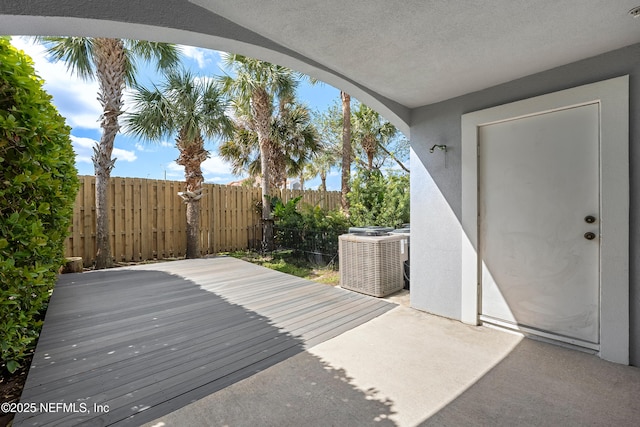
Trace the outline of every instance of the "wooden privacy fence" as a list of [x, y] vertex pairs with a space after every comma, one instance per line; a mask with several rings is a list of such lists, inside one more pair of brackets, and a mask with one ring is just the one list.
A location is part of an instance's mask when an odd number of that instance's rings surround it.
[[[139, 261], [183, 257], [186, 251], [186, 206], [177, 193], [183, 190], [183, 182], [111, 177], [109, 190], [111, 245], [112, 256], [116, 262]], [[260, 188], [205, 184], [201, 201], [200, 248], [203, 255], [226, 251], [243, 250], [251, 246], [250, 239], [254, 238], [253, 232], [260, 223], [260, 215], [255, 205], [261, 198]], [[79, 176], [81, 184], [75, 203], [70, 234], [65, 243], [66, 256], [82, 257], [85, 267], [94, 263], [96, 249], [95, 176]], [[336, 209], [340, 207], [340, 192], [329, 192], [290, 190], [277, 190], [275, 195], [285, 202], [302, 194], [302, 203], [321, 206], [326, 209]]]

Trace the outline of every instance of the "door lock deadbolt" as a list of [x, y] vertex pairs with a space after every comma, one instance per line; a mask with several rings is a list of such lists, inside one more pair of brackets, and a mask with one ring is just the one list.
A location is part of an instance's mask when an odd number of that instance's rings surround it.
[[589, 215], [585, 217], [585, 222], [591, 224], [595, 222], [596, 220], [595, 216]]
[[584, 234], [585, 239], [590, 240], [591, 240], [595, 239], [596, 235], [592, 232], [588, 232]]

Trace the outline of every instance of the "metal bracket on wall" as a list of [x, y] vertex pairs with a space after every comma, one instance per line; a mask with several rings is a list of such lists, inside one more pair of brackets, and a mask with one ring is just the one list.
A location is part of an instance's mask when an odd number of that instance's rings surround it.
[[441, 144], [436, 144], [432, 146], [429, 151], [430, 153], [434, 153], [435, 149], [437, 149], [443, 151], [444, 151], [445, 160], [444, 158], [445, 166], [446, 169], [447, 167], [447, 145]]

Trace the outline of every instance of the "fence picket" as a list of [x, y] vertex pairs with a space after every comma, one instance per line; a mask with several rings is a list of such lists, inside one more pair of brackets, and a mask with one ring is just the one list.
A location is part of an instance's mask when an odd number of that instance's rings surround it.
[[[184, 256], [186, 249], [186, 207], [177, 193], [181, 188], [181, 182], [118, 177], [111, 179], [109, 190], [111, 238], [111, 251], [116, 262], [140, 261]], [[236, 187], [206, 183], [201, 201], [201, 252], [204, 254], [246, 249], [250, 246], [250, 239], [255, 238], [253, 229], [260, 225], [260, 213], [255, 210], [255, 203], [261, 199], [260, 189], [251, 187]], [[65, 256], [82, 256], [85, 267], [93, 265], [96, 251], [95, 180], [94, 176], [80, 176], [80, 188], [75, 203], [69, 237], [65, 240]], [[275, 195], [285, 202], [301, 194], [305, 203], [334, 208], [340, 205], [340, 192], [297, 191], [282, 189]]]
[[[95, 226], [96, 222], [95, 213], [95, 178], [93, 177], [85, 176], [83, 180], [83, 196], [82, 208], [84, 213], [83, 216], [83, 231], [82, 248], [80, 252], [74, 251], [72, 253], [80, 253], [84, 260], [92, 260], [96, 252], [95, 248], [96, 244]], [[74, 209], [74, 215], [76, 215], [76, 209]]]

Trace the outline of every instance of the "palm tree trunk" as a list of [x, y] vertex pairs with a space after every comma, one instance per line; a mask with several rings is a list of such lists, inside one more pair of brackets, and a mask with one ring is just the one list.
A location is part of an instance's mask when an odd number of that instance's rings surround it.
[[343, 211], [348, 217], [349, 213], [349, 202], [347, 196], [350, 190], [349, 186], [351, 165], [351, 123], [350, 100], [350, 95], [341, 91], [343, 121], [342, 144], [342, 175], [341, 202]]
[[93, 160], [96, 179], [96, 219], [97, 223], [96, 232], [97, 248], [95, 268], [101, 269], [113, 266], [110, 243], [108, 189], [111, 170], [114, 168], [115, 159], [111, 159], [115, 137], [119, 130], [118, 117], [122, 112], [122, 94], [125, 84], [126, 57], [123, 42], [117, 39], [96, 38], [94, 48], [94, 58], [99, 86], [98, 99], [103, 109], [101, 120], [102, 135], [98, 146], [94, 148]]
[[187, 241], [186, 254], [186, 258], [189, 259], [199, 258], [201, 256], [200, 251], [200, 235], [199, 231], [200, 213], [200, 200], [191, 200], [186, 203], [186, 218], [187, 222], [186, 233]]
[[176, 162], [185, 167], [185, 191], [178, 193], [182, 198], [186, 205], [186, 232], [187, 242], [186, 259], [198, 258], [201, 256], [200, 249], [200, 200], [203, 195], [203, 184], [204, 180], [201, 168], [201, 164], [207, 159], [209, 155], [208, 151], [204, 149], [204, 139], [200, 136], [194, 141], [187, 141], [185, 132], [181, 131], [177, 140], [177, 146], [180, 151], [180, 155]]
[[366, 134], [362, 140], [362, 146], [367, 156], [368, 161], [367, 166], [369, 171], [373, 170], [373, 161], [376, 153], [377, 145], [378, 145], [374, 135], [370, 134]]
[[263, 244], [265, 249], [273, 247], [273, 230], [271, 222], [271, 207], [269, 197], [271, 189], [270, 184], [271, 179], [270, 174], [270, 161], [271, 146], [270, 135], [271, 101], [267, 91], [263, 88], [259, 87], [254, 90], [251, 99], [251, 109], [260, 148], [261, 166], [262, 177], [261, 181], [262, 191], [262, 208], [263, 232]]
[[263, 207], [262, 216], [264, 220], [270, 217], [270, 206], [268, 202], [268, 197], [270, 193], [270, 166], [269, 157], [271, 149], [270, 138], [270, 131], [271, 103], [267, 92], [262, 88], [256, 88], [252, 94], [251, 103], [252, 114], [255, 124], [255, 130], [257, 134], [260, 148], [262, 180], [262, 195]]
[[324, 170], [320, 172], [321, 184], [321, 189], [324, 193], [325, 192], [327, 191], [326, 184], [326, 180], [327, 176], [326, 171], [325, 172]]

